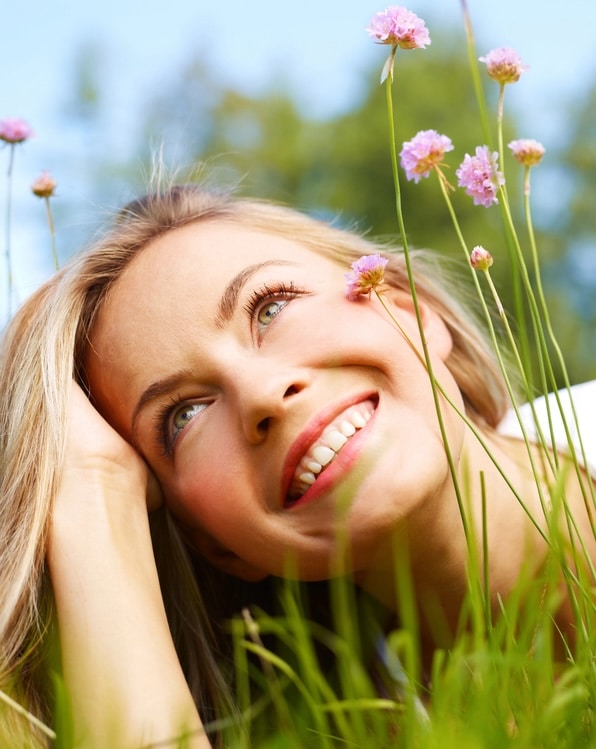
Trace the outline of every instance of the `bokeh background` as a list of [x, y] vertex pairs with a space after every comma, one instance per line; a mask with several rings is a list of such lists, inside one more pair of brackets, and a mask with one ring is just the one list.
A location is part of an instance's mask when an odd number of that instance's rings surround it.
[[[372, 44], [364, 30], [374, 12], [385, 7], [375, 0], [304, 0], [292, 4], [271, 0], [167, 0], [104, 0], [96, 4], [75, 0], [34, 0], [4, 5], [0, 25], [0, 115], [26, 118], [36, 135], [17, 150], [13, 177], [10, 243], [14, 267], [14, 307], [53, 271], [43, 204], [28, 188], [42, 169], [50, 170], [59, 184], [53, 204], [57, 246], [62, 261], [84, 244], [113, 210], [144, 188], [156, 152], [170, 168], [198, 169], [200, 164], [216, 183], [240, 183], [239, 192], [275, 199], [384, 237], [396, 233], [384, 92], [377, 81], [388, 49]], [[497, 46], [513, 46], [531, 68], [517, 84], [508, 87], [506, 97], [506, 137], [533, 137], [545, 144], [547, 156], [533, 175], [533, 208], [549, 305], [574, 381], [596, 377], [596, 4], [593, 0], [527, 0], [468, 0], [479, 55]], [[450, 161], [454, 169], [465, 153], [484, 141], [469, 72], [460, 0], [411, 0], [407, 6], [426, 20], [433, 42], [429, 49], [399, 54], [395, 94], [398, 141], [408, 140], [420, 129], [435, 128], [451, 137], [457, 148]], [[461, 253], [434, 179], [403, 187], [408, 234], [413, 245], [431, 247], [448, 256]], [[468, 197], [456, 195], [456, 207], [470, 245], [483, 244], [495, 254], [495, 277], [506, 300], [510, 285], [498, 209], [475, 208]], [[0, 149], [0, 221], [3, 251], [6, 244], [5, 222], [7, 149]], [[512, 160], [505, 164], [516, 211], [521, 204], [521, 174]], [[497, 86], [485, 79], [487, 95], [493, 110]], [[0, 299], [6, 294], [5, 265], [0, 268]]]

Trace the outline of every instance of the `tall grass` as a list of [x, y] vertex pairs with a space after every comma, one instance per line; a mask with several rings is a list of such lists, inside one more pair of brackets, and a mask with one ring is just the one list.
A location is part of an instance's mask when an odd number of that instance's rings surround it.
[[[484, 608], [482, 587], [471, 583], [458, 628], [447, 648], [436, 650], [428, 667], [419, 659], [413, 664], [419, 679], [414, 681], [407, 665], [419, 651], [413, 645], [419, 634], [401, 625], [382, 637], [390, 656], [397, 656], [392, 680], [387, 673], [382, 690], [371, 674], [378, 673], [378, 653], [364, 645], [378, 634], [367, 615], [367, 607], [346, 578], [331, 582], [334, 627], [326, 629], [306, 617], [300, 587], [290, 582], [282, 583], [283, 614], [276, 617], [257, 611], [236, 620], [232, 627], [236, 653], [235, 666], [247, 734], [239, 744], [235, 725], [227, 728], [225, 746], [276, 749], [348, 747], [376, 748], [389, 747], [460, 749], [469, 747], [570, 748], [596, 745], [595, 695], [596, 675], [594, 644], [589, 630], [578, 627], [576, 644], [561, 652], [553, 615], [561, 599], [556, 580], [557, 565], [554, 561], [539, 579], [521, 580], [493, 621], [473, 613]], [[402, 613], [402, 622], [417, 619], [412, 597]], [[322, 649], [325, 654], [322, 660], [316, 656]]]
[[[219, 721], [226, 748], [234, 749], [331, 749], [336, 747], [450, 749], [511, 747], [517, 749], [573, 749], [596, 746], [596, 653], [590, 628], [578, 626], [576, 643], [562, 652], [553, 616], [560, 599], [556, 558], [539, 579], [522, 579], [493, 620], [474, 613], [485, 609], [483, 588], [471, 579], [457, 632], [448, 634], [449, 646], [435, 651], [430, 663], [423, 663], [416, 644], [419, 634], [403, 624], [418, 618], [413, 596], [402, 596], [402, 623], [382, 635], [368, 603], [346, 577], [330, 581], [331, 627], [325, 627], [309, 618], [303, 588], [292, 581], [280, 582], [281, 611], [276, 617], [259, 610], [245, 611], [229, 624], [234, 647], [235, 688], [243, 726], [233, 719]], [[60, 682], [55, 720], [58, 736], [50, 745], [65, 749], [74, 749], [68, 703]], [[5, 704], [0, 709], [0, 721], [14, 708]], [[580, 592], [592, 597], [591, 590], [579, 579]], [[382, 660], [379, 655], [379, 643], [388, 649]]]

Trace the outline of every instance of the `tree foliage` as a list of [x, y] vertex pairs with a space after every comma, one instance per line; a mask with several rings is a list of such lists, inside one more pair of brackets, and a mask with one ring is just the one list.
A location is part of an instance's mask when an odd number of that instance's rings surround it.
[[[169, 144], [170, 156], [183, 163], [208, 162], [231, 179], [242, 179], [245, 192], [290, 203], [302, 209], [325, 215], [337, 215], [348, 224], [355, 223], [375, 236], [396, 234], [395, 204], [389, 153], [389, 139], [384, 86], [379, 85], [380, 66], [366, 73], [363, 97], [349, 110], [322, 121], [310, 119], [299, 110], [292, 95], [281, 88], [256, 97], [217, 85], [215, 75], [197, 62], [189, 66], [177, 84], [157, 98], [150, 109], [147, 130], [150, 140]], [[457, 148], [450, 158], [452, 173], [466, 151], [483, 141], [465, 53], [446, 39], [437, 41], [442, 54], [404, 54], [398, 58], [394, 97], [398, 143], [411, 138], [418, 130], [433, 128], [450, 135]], [[454, 247], [454, 234], [434, 178], [417, 185], [403, 184], [403, 203], [413, 243], [448, 251]], [[475, 243], [492, 241], [499, 219], [473, 206], [469, 199], [457, 200], [459, 217]]]
[[[304, 114], [290, 90], [281, 83], [256, 95], [223, 84], [218, 74], [198, 58], [148, 103], [140, 156], [147, 163], [157, 148], [162, 150], [166, 163], [206, 169], [217, 182], [238, 185], [238, 192], [286, 203], [311, 213], [335, 220], [374, 236], [397, 236], [394, 193], [389, 155], [389, 137], [384, 87], [378, 84], [383, 59], [381, 54], [378, 65], [364, 74], [363, 93], [351, 108], [322, 120]], [[433, 39], [433, 47], [423, 53], [398, 54], [393, 94], [398, 147], [421, 129], [435, 129], [453, 139], [455, 150], [447, 156], [447, 172], [455, 183], [455, 170], [465, 154], [484, 142], [465, 49], [447, 36]], [[411, 246], [430, 247], [445, 255], [464, 258], [434, 175], [416, 185], [405, 181], [402, 172], [402, 199]], [[460, 190], [453, 192], [453, 200], [463, 233], [470, 247], [480, 243], [494, 254], [493, 275], [506, 307], [512, 307], [508, 254], [499, 209], [478, 207]], [[584, 235], [594, 242], [593, 194], [586, 188], [596, 155], [583, 144], [593, 139], [593, 116], [596, 100], [595, 92], [583, 115], [576, 119], [576, 138], [565, 158], [577, 181], [571, 204], [575, 236]], [[568, 244], [553, 226], [544, 228], [540, 239], [546, 280], [554, 280], [553, 303], [558, 329], [566, 336], [578, 327], [578, 316], [562, 286], [569, 277], [569, 266], [565, 261]], [[573, 380], [596, 375], [594, 358], [572, 348], [568, 358]], [[509, 195], [514, 206], [521, 205], [521, 172], [510, 156], [506, 162]], [[507, 120], [505, 142], [516, 135], [515, 121]], [[496, 86], [486, 82], [493, 110]]]

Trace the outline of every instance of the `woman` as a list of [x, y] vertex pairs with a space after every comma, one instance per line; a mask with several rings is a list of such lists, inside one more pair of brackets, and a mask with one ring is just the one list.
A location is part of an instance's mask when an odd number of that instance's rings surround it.
[[[420, 335], [402, 255], [388, 254], [385, 295], [393, 320], [375, 297], [351, 301], [345, 295], [344, 271], [354, 259], [379, 249], [362, 239], [285, 209], [183, 186], [156, 192], [126, 207], [110, 231], [36, 293], [17, 315], [6, 335], [2, 360], [2, 630], [4, 683], [18, 673], [22, 700], [42, 715], [46, 709], [39, 675], [46, 629], [52, 617], [45, 572], [46, 561], [59, 628], [63, 671], [81, 736], [92, 746], [145, 744], [190, 731], [190, 746], [209, 746], [196, 705], [215, 704], [225, 692], [214, 658], [209, 623], [199, 593], [209, 582], [194, 573], [186, 550], [196, 550], [215, 570], [252, 583], [273, 575], [320, 581], [344, 571], [387, 608], [395, 610], [395, 552], [405, 547], [420, 609], [422, 640], [429, 651], [436, 636], [426, 612], [439, 606], [449, 627], [455, 628], [466, 592], [468, 548], [453, 481], [467, 487], [470, 533], [480, 537], [483, 475], [488, 511], [488, 562], [492, 604], [508, 594], [522, 574], [538, 572], [547, 557], [546, 520], [525, 444], [495, 432], [507, 409], [504, 386], [481, 335], [462, 310], [421, 265], [415, 270], [421, 321], [436, 381], [440, 383], [442, 420], [452, 462], [448, 459], [427, 373], [422, 365]], [[568, 475], [567, 498], [592, 557], [595, 545], [577, 476]], [[349, 553], [340, 554], [339, 529], [348, 529]], [[565, 604], [557, 622], [564, 631], [573, 625]], [[147, 506], [155, 529], [152, 546]]]

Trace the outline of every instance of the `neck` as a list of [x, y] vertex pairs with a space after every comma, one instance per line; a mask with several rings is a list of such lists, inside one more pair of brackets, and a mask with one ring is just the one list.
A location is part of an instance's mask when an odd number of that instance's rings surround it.
[[[362, 587], [391, 609], [398, 611], [403, 607], [404, 584], [399, 578], [407, 568], [424, 638], [441, 618], [450, 631], [454, 631], [468, 587], [472, 558], [477, 560], [477, 569], [482, 570], [486, 553], [491, 600], [495, 609], [500, 598], [505, 598], [523, 574], [535, 573], [546, 557], [547, 544], [527, 514], [532, 514], [541, 530], [546, 526], [536, 481], [530, 469], [527, 448], [517, 442], [490, 435], [486, 438], [493, 460], [471, 434], [465, 445], [457, 470], [458, 495], [451, 475], [442, 489], [394, 531], [378, 551], [372, 563], [359, 581]], [[523, 498], [525, 510], [518, 499]]]

